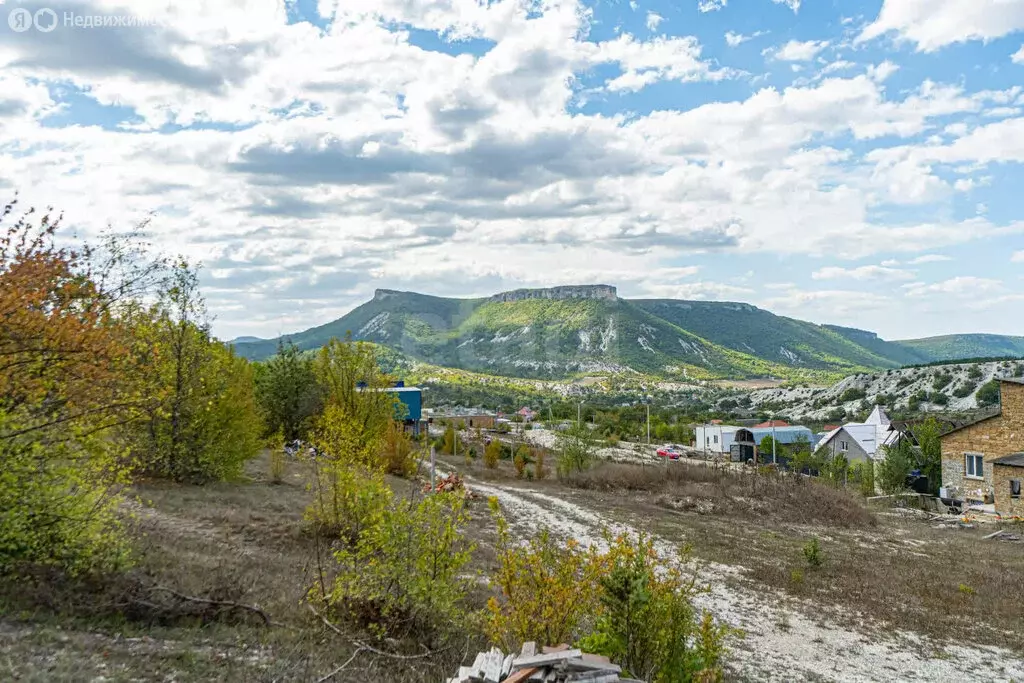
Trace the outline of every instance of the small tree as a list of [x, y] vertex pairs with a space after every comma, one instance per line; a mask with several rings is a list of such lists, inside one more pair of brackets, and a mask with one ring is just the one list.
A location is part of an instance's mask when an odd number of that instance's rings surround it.
[[556, 433], [556, 448], [559, 452], [558, 471], [560, 476], [564, 476], [574, 472], [584, 471], [590, 467], [596, 454], [597, 444], [594, 434], [585, 424], [574, 424], [566, 430]]
[[875, 474], [876, 482], [883, 492], [887, 494], [894, 494], [906, 490], [906, 478], [917, 462], [911, 444], [905, 439], [900, 439], [896, 444], [883, 446], [886, 458], [877, 466]]
[[502, 445], [499, 439], [494, 439], [485, 447], [483, 459], [485, 466], [490, 469], [494, 469], [497, 468], [502, 454]]

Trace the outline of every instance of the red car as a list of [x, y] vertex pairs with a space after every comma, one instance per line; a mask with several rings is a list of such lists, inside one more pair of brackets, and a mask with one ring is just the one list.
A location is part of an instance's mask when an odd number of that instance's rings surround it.
[[666, 446], [658, 449], [656, 454], [660, 457], [667, 457], [672, 460], [677, 460], [681, 457], [681, 453], [677, 450], [671, 447]]

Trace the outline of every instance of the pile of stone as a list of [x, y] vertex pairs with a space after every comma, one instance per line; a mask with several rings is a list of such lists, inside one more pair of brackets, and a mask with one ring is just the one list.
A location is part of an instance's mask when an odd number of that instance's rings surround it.
[[523, 645], [520, 653], [507, 655], [497, 648], [493, 648], [488, 652], [479, 653], [471, 666], [461, 667], [456, 675], [450, 679], [448, 683], [524, 683], [528, 682], [553, 683], [607, 683], [628, 682], [632, 680], [620, 678], [621, 669], [606, 657], [584, 653], [577, 649], [571, 649], [566, 645], [542, 648], [538, 654], [535, 642], [528, 642]]
[[[438, 479], [433, 489], [433, 492], [441, 493], [444, 492], [452, 492], [465, 489], [465, 484], [461, 477], [456, 472], [449, 475]], [[424, 492], [432, 492], [430, 483], [424, 484]]]

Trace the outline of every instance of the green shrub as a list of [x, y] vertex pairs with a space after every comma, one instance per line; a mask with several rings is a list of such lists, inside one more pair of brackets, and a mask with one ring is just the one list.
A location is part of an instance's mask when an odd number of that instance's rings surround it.
[[729, 628], [715, 623], [709, 612], [697, 613], [692, 600], [701, 590], [678, 569], [686, 560], [685, 553], [676, 564], [658, 555], [650, 539], [641, 535], [634, 541], [626, 535], [615, 539], [602, 562], [607, 568], [597, 581], [602, 611], [592, 633], [578, 642], [581, 649], [608, 657], [622, 666], [625, 675], [659, 683], [721, 680], [726, 637], [731, 633]]
[[490, 469], [494, 469], [497, 468], [502, 452], [502, 444], [498, 439], [494, 439], [485, 447], [483, 459], [486, 467]]
[[942, 372], [944, 373], [939, 373], [934, 376], [932, 386], [935, 391], [939, 391], [949, 385], [953, 381], [953, 377], [950, 373]]
[[370, 628], [379, 637], [412, 637], [430, 642], [444, 641], [447, 635], [460, 629], [468, 618], [465, 603], [470, 584], [460, 575], [470, 558], [473, 547], [463, 534], [467, 518], [464, 494], [457, 492], [429, 495], [417, 501], [396, 500], [383, 508], [373, 524], [364, 529], [353, 547], [343, 547], [335, 553], [338, 572], [328, 599], [334, 610], [362, 627]]
[[970, 379], [977, 380], [982, 378], [983, 374], [981, 368], [977, 365], [972, 365], [968, 371], [967, 375]]
[[983, 385], [977, 392], [976, 399], [979, 407], [986, 407], [998, 404], [1000, 400], [1000, 386], [998, 380], [994, 379]]
[[968, 381], [960, 384], [953, 390], [953, 395], [958, 398], [963, 398], [972, 394], [977, 386], [977, 384], [973, 382]]
[[866, 390], [859, 388], [852, 387], [845, 390], [838, 399], [840, 403], [845, 403], [860, 400], [866, 398]]
[[560, 544], [544, 529], [524, 546], [513, 542], [496, 500], [490, 499], [491, 510], [498, 526], [498, 569], [491, 582], [502, 594], [488, 601], [486, 630], [491, 641], [507, 650], [516, 648], [523, 641], [572, 643], [589, 652], [605, 655], [621, 665], [629, 675], [663, 683], [721, 680], [726, 638], [733, 631], [715, 622], [708, 612], [699, 613], [692, 600], [700, 591], [694, 578], [684, 576], [681, 567], [686, 566], [686, 552], [679, 558], [659, 557], [650, 538], [641, 536], [634, 540], [627, 536], [608, 538], [609, 550], [601, 554], [594, 547], [583, 549], [572, 539]]
[[803, 553], [808, 565], [813, 568], [817, 568], [823, 565], [824, 559], [818, 539], [814, 537], [803, 546]]
[[485, 630], [491, 641], [506, 650], [515, 650], [526, 640], [541, 643], [571, 643], [584, 634], [589, 619], [598, 607], [595, 588], [601, 569], [595, 549], [583, 549], [572, 539], [561, 544], [544, 528], [524, 546], [513, 540], [496, 499], [492, 498], [488, 503], [497, 526], [498, 538], [496, 546], [498, 567], [491, 579], [491, 585], [500, 592], [500, 597], [492, 597], [488, 603]]
[[305, 513], [306, 520], [314, 525], [318, 533], [328, 538], [341, 540], [345, 544], [354, 545], [365, 531], [376, 523], [381, 510], [393, 502], [393, 495], [380, 472], [336, 460], [325, 460], [321, 462], [313, 461], [313, 488], [314, 500]]
[[932, 392], [928, 397], [929, 402], [935, 405], [943, 406], [948, 404], [949, 398], [946, 394], [938, 392]]

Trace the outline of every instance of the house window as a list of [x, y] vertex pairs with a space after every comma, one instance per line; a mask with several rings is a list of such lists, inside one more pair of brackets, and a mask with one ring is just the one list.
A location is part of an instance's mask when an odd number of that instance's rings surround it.
[[984, 479], [984, 473], [983, 456], [980, 454], [969, 454], [965, 454], [965, 472], [967, 478], [978, 479]]
[[1009, 481], [1010, 487], [1010, 492], [1011, 498], [1019, 499], [1021, 496], [1021, 480], [1014, 479]]
[[713, 438], [715, 444], [719, 443], [718, 442], [718, 437], [716, 434]]
[[840, 450], [844, 452], [848, 451], [848, 442], [846, 441], [840, 441]]

